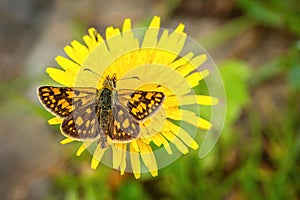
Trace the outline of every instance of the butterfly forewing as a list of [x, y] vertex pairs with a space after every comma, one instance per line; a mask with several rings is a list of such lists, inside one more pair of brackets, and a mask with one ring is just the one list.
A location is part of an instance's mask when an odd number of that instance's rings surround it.
[[165, 96], [162, 92], [154, 91], [147, 91], [135, 90], [130, 92], [130, 90], [121, 90], [119, 93], [120, 99], [126, 99], [127, 103], [126, 104], [131, 115], [135, 120], [142, 121], [149, 117], [159, 110], [164, 100]]
[[59, 87], [47, 86], [43, 86], [38, 89], [38, 96], [41, 102], [47, 110], [48, 110], [55, 115], [63, 118], [68, 116], [75, 110], [80, 108], [85, 105], [95, 101], [96, 88], [83, 88]]
[[95, 97], [97, 90], [93, 88], [63, 87], [43, 86], [38, 89], [38, 95], [40, 100], [45, 107], [52, 113], [57, 116], [64, 118], [64, 119], [61, 125], [61, 130], [63, 134], [69, 137], [80, 140], [84, 140], [98, 137], [100, 129], [99, 128], [99, 123], [96, 118], [97, 108]]

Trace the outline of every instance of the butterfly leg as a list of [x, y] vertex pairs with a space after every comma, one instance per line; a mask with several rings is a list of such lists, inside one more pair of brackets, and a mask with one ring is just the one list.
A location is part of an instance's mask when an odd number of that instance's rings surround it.
[[107, 137], [109, 129], [110, 122], [111, 116], [111, 111], [109, 110], [102, 110], [99, 114], [99, 119], [98, 117], [100, 124], [100, 141], [99, 139], [100, 147], [102, 148], [106, 148], [107, 146]]

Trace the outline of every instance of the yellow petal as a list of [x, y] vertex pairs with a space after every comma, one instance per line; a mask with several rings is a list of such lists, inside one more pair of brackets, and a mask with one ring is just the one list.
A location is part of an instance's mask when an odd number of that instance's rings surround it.
[[175, 32], [182, 33], [183, 33], [185, 26], [185, 25], [181, 23], [176, 27]]
[[95, 28], [90, 28], [88, 31], [89, 35], [85, 35], [83, 38], [84, 41], [88, 47], [89, 51], [91, 51], [100, 44], [104, 42], [103, 38], [101, 36], [97, 31]]
[[69, 59], [66, 58], [62, 56], [57, 56], [55, 59], [58, 64], [66, 71], [69, 71], [74, 73], [74, 76], [79, 72], [80, 68], [80, 66], [76, 63], [75, 63]]
[[121, 175], [123, 175], [125, 171], [126, 167], [126, 152], [127, 144], [122, 144], [122, 156], [120, 166]]
[[62, 70], [61, 70], [54, 68], [47, 68], [46, 71], [52, 79], [58, 83], [62, 84], [63, 85], [71, 87], [73, 85], [74, 81], [75, 78], [70, 76], [69, 74]]
[[169, 109], [166, 109], [166, 117], [171, 119], [178, 120], [182, 120], [182, 114], [181, 109], [178, 108], [170, 109], [170, 106]]
[[139, 152], [139, 148], [137, 142], [137, 140], [134, 140], [130, 143], [132, 148], [135, 148], [133, 149], [137, 152]]
[[171, 131], [166, 131], [162, 130], [161, 133], [161, 134], [165, 137], [176, 146], [177, 149], [184, 154], [188, 153], [188, 149], [184, 144], [184, 143], [179, 140]]
[[50, 119], [49, 118], [48, 123], [51, 125], [53, 125], [62, 123], [63, 119], [56, 117], [54, 117]]
[[189, 53], [177, 60], [173, 62], [168, 66], [172, 68], [177, 68], [181, 66], [186, 64], [186, 63], [190, 61], [190, 59], [195, 55], [191, 52], [189, 52]]
[[117, 28], [109, 27], [107, 28], [106, 29], [106, 40], [110, 40], [109, 39], [114, 37], [120, 35], [120, 30]]
[[204, 63], [207, 59], [207, 55], [206, 54], [202, 54], [200, 55], [199, 55], [191, 59], [187, 64], [183, 65], [176, 69], [181, 75], [182, 73], [182, 76], [185, 76], [193, 71]]
[[170, 146], [168, 141], [159, 133], [155, 134], [158, 136], [156, 137], [159, 137], [161, 141], [164, 146], [164, 147], [168, 154], [172, 154], [172, 150]]
[[[195, 115], [196, 114], [192, 112], [187, 110], [182, 110], [182, 115], [186, 117], [184, 118], [183, 120], [188, 123], [194, 126], [204, 130], [209, 130], [212, 126], [212, 124], [208, 121], [202, 118]], [[189, 116], [187, 117], [185, 116]]]
[[123, 23], [122, 32], [131, 31], [131, 19], [130, 18], [126, 18]]
[[154, 16], [149, 26], [149, 28], [160, 28], [160, 17], [156, 16]]
[[200, 80], [204, 79], [205, 77], [209, 75], [209, 71], [208, 70], [204, 70], [200, 72], [197, 72], [193, 73], [186, 77], [186, 79], [191, 87], [194, 87], [198, 85]]
[[160, 137], [159, 138], [159, 134], [156, 134], [149, 138], [150, 142], [151, 140], [156, 146], [160, 146], [162, 143], [162, 141]]
[[[189, 147], [193, 149], [193, 150], [197, 150], [199, 147], [199, 146], [195, 140], [192, 140], [190, 144], [189, 143]], [[180, 137], [180, 136], [179, 135], [179, 137]]]
[[167, 127], [179, 138], [188, 146], [195, 150], [199, 148], [198, 144], [197, 144], [191, 136], [183, 129], [179, 127], [171, 122], [168, 122], [168, 123]]
[[160, 24], [160, 18], [156, 16], [152, 19], [152, 20], [149, 26], [149, 27], [146, 31], [143, 39], [142, 48], [151, 48], [156, 47], [157, 43], [159, 30]]
[[186, 35], [185, 33], [181, 33], [174, 31], [173, 31], [170, 35], [168, 30], [164, 30], [159, 40], [156, 48], [157, 48], [159, 52], [157, 53], [153, 60], [153, 63], [158, 63], [164, 65], [168, 65], [175, 60], [178, 56], [184, 45], [186, 39]]
[[66, 138], [61, 141], [59, 142], [64, 145], [65, 144], [70, 143], [74, 141], [74, 139], [70, 138]]
[[122, 160], [122, 158], [125, 156], [122, 154], [126, 153], [126, 144], [118, 143], [116, 143], [110, 147], [112, 147], [113, 156], [112, 154], [113, 158], [113, 167], [114, 169], [118, 169], [120, 167]]
[[141, 56], [133, 56], [139, 48], [138, 40], [134, 37], [134, 35], [132, 31], [127, 31], [122, 33], [122, 35], [120, 34], [119, 29], [113, 29], [112, 27], [106, 31], [109, 38], [106, 42], [110, 52], [110, 56], [112, 56], [111, 61], [111, 62], [108, 67], [107, 65], [106, 72], [108, 75], [112, 73], [118, 72], [118, 77], [122, 77], [124, 73], [128, 72], [129, 71], [136, 66], [137, 63], [134, 61], [141, 58]]
[[96, 169], [98, 165], [101, 160], [104, 153], [107, 149], [103, 149], [99, 146], [101, 145], [97, 145], [97, 146], [93, 155], [93, 157], [91, 163], [91, 167], [92, 169]]
[[211, 129], [212, 125], [210, 122], [202, 118], [199, 118], [199, 121], [197, 126], [201, 129], [206, 130], [207, 130]]
[[89, 55], [89, 51], [87, 47], [75, 40], [71, 42], [71, 45], [73, 46], [66, 46], [64, 49], [64, 50], [69, 57], [77, 63], [81, 65], [82, 65], [84, 61], [87, 57]]
[[95, 141], [86, 141], [84, 142], [83, 143], [79, 148], [76, 153], [76, 156], [80, 156], [83, 152], [84, 151]]
[[136, 151], [136, 147], [135, 147], [131, 144], [133, 144], [131, 141], [130, 146], [130, 159], [132, 170], [136, 179], [139, 179], [140, 177], [140, 171], [141, 173], [140, 164], [139, 151]]
[[99, 44], [103, 42], [104, 42], [104, 40], [100, 34], [99, 34], [95, 28], [90, 28], [88, 31], [89, 35], [92, 39], [94, 41], [98, 43], [96, 44]]
[[152, 151], [152, 148], [148, 145], [142, 142], [140, 141], [142, 140], [137, 140], [140, 149], [140, 153], [143, 161], [146, 166], [150, 172], [152, 176], [157, 176], [158, 172], [157, 171], [157, 165], [156, 160]]
[[179, 105], [179, 101], [177, 96], [175, 96], [172, 92], [172, 94], [168, 96], [166, 94], [166, 97], [164, 101], [164, 104], [167, 104], [164, 106], [169, 107], [174, 107]]
[[197, 104], [204, 105], [217, 105], [219, 101], [217, 100], [219, 99], [210, 96], [202, 95], [187, 95], [180, 98], [182, 106], [183, 105]]

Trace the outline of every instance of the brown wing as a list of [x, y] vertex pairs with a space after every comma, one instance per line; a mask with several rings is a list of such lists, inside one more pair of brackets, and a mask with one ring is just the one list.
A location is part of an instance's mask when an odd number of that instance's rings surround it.
[[69, 137], [79, 140], [87, 140], [96, 138], [101, 135], [100, 134], [100, 129], [99, 122], [97, 117], [99, 111], [97, 105], [96, 107], [96, 103], [93, 102], [80, 108], [73, 111], [71, 115], [67, 116], [64, 120], [61, 125], [61, 130], [63, 134]]
[[43, 87], [38, 88], [38, 96], [40, 101], [47, 110], [55, 115], [63, 118], [69, 116], [73, 111], [78, 109], [83, 106], [92, 102], [95, 101], [95, 95], [97, 91], [95, 88], [91, 88], [61, 87], [45, 86], [41, 86]]
[[[122, 90], [119, 95], [121, 99], [123, 98], [127, 99], [127, 103], [126, 106], [127, 106], [130, 113], [133, 117], [135, 120], [142, 121], [146, 119], [152, 115], [159, 110], [164, 100], [165, 96], [162, 92], [154, 91], [145, 91], [135, 90], [130, 93], [129, 97], [126, 97], [125, 93], [126, 93], [125, 89], [123, 93]], [[127, 93], [129, 92], [128, 90]]]
[[113, 115], [111, 123], [110, 134], [110, 138], [114, 141], [123, 142], [127, 142], [137, 138], [140, 134], [140, 130], [139, 123], [135, 120], [133, 118], [129, 113], [128, 109], [127, 109], [122, 105], [117, 102], [113, 104], [112, 111], [112, 115]]

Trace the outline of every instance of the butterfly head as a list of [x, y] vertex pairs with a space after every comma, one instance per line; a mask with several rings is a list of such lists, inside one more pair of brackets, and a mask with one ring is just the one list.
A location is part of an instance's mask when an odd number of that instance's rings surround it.
[[111, 89], [116, 89], [116, 75], [115, 72], [111, 78], [108, 74], [103, 84], [103, 87]]

